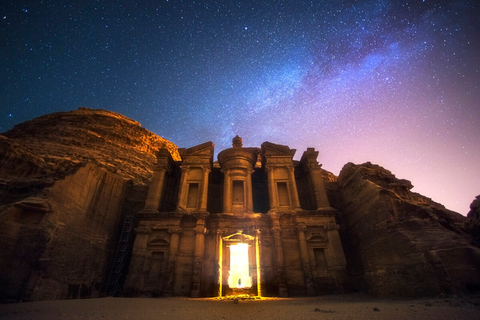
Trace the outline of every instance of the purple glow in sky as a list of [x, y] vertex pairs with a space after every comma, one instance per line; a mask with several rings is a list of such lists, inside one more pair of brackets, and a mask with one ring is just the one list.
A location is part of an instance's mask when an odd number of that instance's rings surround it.
[[210, 140], [215, 143], [216, 153], [231, 146], [231, 139], [237, 134], [242, 136], [245, 146], [259, 146], [264, 140], [297, 148], [297, 159], [308, 146], [320, 150], [319, 161], [325, 169], [337, 174], [345, 163], [370, 161], [391, 170], [398, 178], [411, 180], [416, 191], [466, 216], [471, 202], [480, 192], [480, 34], [479, 5], [477, 1], [177, 1], [45, 1], [4, 1], [0, 6], [1, 45], [0, 80], [0, 132], [6, 131], [16, 124], [47, 113], [76, 109], [81, 106], [106, 109], [121, 113], [140, 122], [144, 127], [182, 147], [190, 147]]

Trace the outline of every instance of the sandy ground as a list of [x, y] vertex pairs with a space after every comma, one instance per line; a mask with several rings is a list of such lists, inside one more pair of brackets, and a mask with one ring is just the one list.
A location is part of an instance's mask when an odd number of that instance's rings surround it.
[[169, 319], [260, 319], [264, 320], [273, 319], [279, 320], [284, 319], [416, 319], [480, 319], [480, 297], [446, 298], [403, 300], [393, 300], [377, 299], [359, 294], [348, 294], [316, 297], [312, 298], [291, 298], [285, 299], [277, 298], [249, 300], [230, 300], [175, 298], [105, 298], [78, 300], [65, 300], [0, 304], [0, 319], [30, 319], [34, 320], [69, 319], [111, 319], [120, 320]]

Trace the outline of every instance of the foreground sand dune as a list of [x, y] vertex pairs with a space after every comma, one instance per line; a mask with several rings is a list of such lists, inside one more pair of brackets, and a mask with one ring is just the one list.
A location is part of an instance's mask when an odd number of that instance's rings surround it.
[[408, 319], [480, 319], [480, 297], [414, 299], [416, 300], [395, 300], [377, 299], [358, 294], [327, 296], [311, 298], [290, 298], [286, 299], [274, 298], [263, 298], [259, 300], [228, 300], [206, 299], [170, 298], [107, 298], [76, 300], [65, 300], [17, 303], [0, 305], [0, 319], [31, 320], [72, 319], [113, 319], [117, 320], [176, 319], [260, 319], [264, 320], [273, 319], [279, 320], [284, 319]]

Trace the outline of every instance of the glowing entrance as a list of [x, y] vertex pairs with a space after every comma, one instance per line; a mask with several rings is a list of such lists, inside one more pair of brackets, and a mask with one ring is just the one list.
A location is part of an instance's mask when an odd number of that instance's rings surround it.
[[251, 277], [249, 275], [248, 248], [249, 248], [248, 244], [244, 243], [233, 245], [230, 246], [230, 268], [228, 280], [228, 284], [230, 288], [250, 288], [252, 285]]

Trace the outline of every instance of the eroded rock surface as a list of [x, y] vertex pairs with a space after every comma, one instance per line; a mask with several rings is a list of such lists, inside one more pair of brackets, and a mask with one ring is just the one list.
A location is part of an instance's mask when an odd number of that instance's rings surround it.
[[155, 162], [155, 152], [162, 148], [168, 149], [175, 160], [180, 160], [177, 148], [174, 144], [141, 127], [139, 123], [124, 116], [110, 111], [81, 108], [74, 111], [49, 114], [18, 125], [0, 136], [0, 176], [4, 179], [30, 176], [31, 177], [41, 176], [42, 177], [65, 173], [69, 170], [89, 162], [137, 183], [148, 183], [152, 173], [151, 167]]
[[358, 289], [380, 296], [403, 296], [407, 297], [459, 293], [463, 293], [480, 288], [480, 249], [471, 244], [470, 238], [463, 228], [465, 218], [459, 214], [448, 210], [430, 199], [410, 191], [412, 185], [409, 181], [397, 179], [391, 172], [379, 166], [368, 163], [358, 166], [348, 162], [342, 170], [338, 178], [343, 223], [344, 241], [348, 263], [353, 281]]

